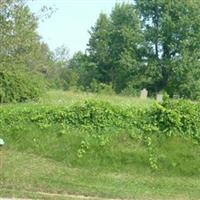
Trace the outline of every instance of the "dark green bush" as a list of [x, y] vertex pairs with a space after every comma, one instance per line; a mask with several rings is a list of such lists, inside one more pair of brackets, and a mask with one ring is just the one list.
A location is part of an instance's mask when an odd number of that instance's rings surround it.
[[43, 91], [44, 89], [44, 83], [40, 77], [39, 75], [35, 75], [32, 73], [27, 72], [19, 70], [12, 70], [14, 71], [8, 70], [4, 70], [0, 71], [0, 103], [20, 102], [24, 102], [30, 100], [34, 100], [38, 98]]
[[200, 103], [198, 103], [186, 100], [167, 100], [160, 104], [155, 104], [149, 111], [145, 117], [145, 123], [152, 126], [152, 130], [156, 130], [157, 133], [160, 134], [168, 136], [176, 135], [180, 135], [184, 137], [191, 137], [200, 141]]

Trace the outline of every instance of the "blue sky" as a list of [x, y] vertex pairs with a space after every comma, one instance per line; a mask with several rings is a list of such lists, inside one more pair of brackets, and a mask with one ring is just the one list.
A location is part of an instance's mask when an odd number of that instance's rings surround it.
[[51, 50], [53, 50], [57, 47], [63, 45], [67, 46], [69, 49], [71, 57], [75, 51], [76, 52], [80, 50], [84, 51], [89, 38], [88, 30], [94, 25], [98, 17], [101, 12], [107, 13], [109, 14], [114, 6], [116, 2], [132, 2], [132, 0], [35, 0], [28, 3], [32, 11], [38, 13], [42, 6], [46, 5], [55, 8], [56, 12], [50, 18], [45, 20], [44, 22], [40, 21], [38, 31], [42, 37], [44, 42], [48, 43]]

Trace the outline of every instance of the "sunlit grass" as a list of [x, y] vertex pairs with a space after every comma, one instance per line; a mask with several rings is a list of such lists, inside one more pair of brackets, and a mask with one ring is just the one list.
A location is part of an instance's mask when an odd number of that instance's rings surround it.
[[90, 196], [106, 198], [116, 198], [139, 199], [180, 199], [184, 200], [188, 199], [199, 199], [200, 195], [200, 184], [199, 177], [191, 177], [193, 178], [178, 176], [174, 176], [145, 172], [147, 173], [139, 173], [132, 171], [116, 172], [101, 170], [101, 168], [85, 168], [80, 167], [76, 168], [67, 166], [61, 162], [56, 161], [31, 154], [5, 150], [4, 153], [5, 155], [3, 167], [0, 172], [1, 179], [0, 188], [0, 194], [9, 197], [13, 196], [26, 197], [37, 197], [42, 196], [37, 194], [37, 192], [43, 192], [59, 194], [73, 194]]
[[88, 100], [92, 99], [104, 101], [107, 101], [113, 104], [121, 105], [125, 105], [129, 106], [133, 105], [138, 106], [147, 106], [153, 102], [155, 101], [149, 98], [145, 100], [143, 100], [138, 97], [121, 96], [112, 94], [112, 95], [101, 94], [93, 93], [82, 92], [66, 91], [50, 91], [39, 100], [39, 104], [58, 104], [71, 105], [75, 103], [75, 102]]

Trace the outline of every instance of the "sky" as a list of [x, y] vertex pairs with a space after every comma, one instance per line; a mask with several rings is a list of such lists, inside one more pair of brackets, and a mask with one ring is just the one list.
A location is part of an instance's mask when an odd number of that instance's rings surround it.
[[52, 7], [55, 11], [50, 18], [39, 21], [38, 31], [43, 41], [47, 43], [52, 51], [58, 47], [63, 45], [68, 48], [71, 56], [76, 52], [80, 50], [84, 52], [89, 39], [89, 34], [88, 32], [95, 23], [100, 13], [103, 12], [109, 14], [116, 3], [127, 2], [132, 2], [132, 0], [35, 0], [29, 2], [29, 6], [34, 13], [40, 13], [40, 9], [44, 6]]

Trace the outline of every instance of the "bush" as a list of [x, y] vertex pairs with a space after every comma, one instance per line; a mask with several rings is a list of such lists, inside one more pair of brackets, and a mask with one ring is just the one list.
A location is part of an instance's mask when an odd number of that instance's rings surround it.
[[27, 107], [16, 109], [11, 107], [6, 109], [1, 107], [0, 112], [0, 118], [3, 126], [4, 123], [6, 127], [14, 124], [33, 123], [42, 126], [60, 124], [64, 124], [68, 126], [83, 127], [99, 130], [106, 128], [123, 128], [130, 129], [136, 125], [140, 115], [139, 114], [140, 110], [136, 108], [122, 108], [118, 106], [111, 105], [110, 103], [98, 101], [94, 101], [90, 100], [83, 103], [78, 103], [66, 108], [62, 106], [58, 107], [59, 106], [54, 106], [48, 107], [50, 106]]
[[174, 136], [191, 137], [196, 140], [200, 141], [200, 107], [199, 103], [195, 103], [191, 101], [185, 100], [168, 100], [170, 99], [166, 100], [161, 104], [155, 104], [149, 111], [145, 117], [145, 123], [151, 126], [153, 130], [157, 130], [157, 133], [160, 134], [167, 136]]
[[101, 94], [104, 94], [111, 95], [115, 93], [113, 89], [111, 84], [107, 85], [109, 84], [106, 84], [97, 82], [94, 78], [90, 85], [90, 91], [93, 92]]
[[127, 87], [123, 90], [122, 90], [121, 94], [123, 95], [130, 96], [134, 96], [135, 97], [140, 95], [140, 90], [131, 82], [130, 82]]
[[0, 101], [1, 103], [20, 102], [24, 102], [29, 100], [33, 100], [37, 99], [44, 90], [44, 82], [41, 80], [43, 79], [38, 76], [40, 75], [34, 75], [33, 73], [29, 73], [24, 71], [17, 70], [11, 71], [7, 70], [4, 70], [0, 71]]

